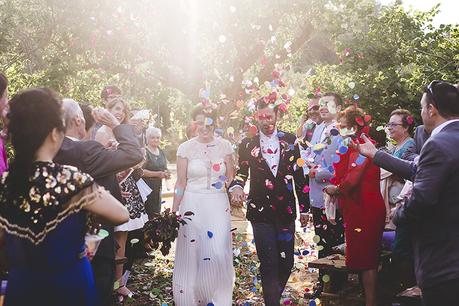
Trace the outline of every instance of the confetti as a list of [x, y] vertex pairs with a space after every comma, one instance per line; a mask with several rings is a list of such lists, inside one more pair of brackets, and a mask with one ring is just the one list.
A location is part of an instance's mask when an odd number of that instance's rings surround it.
[[265, 185], [268, 189], [273, 190], [274, 188], [274, 186], [272, 182], [268, 179], [265, 180]]
[[320, 242], [320, 236], [316, 235], [313, 237], [313, 242], [316, 243]]
[[298, 163], [296, 164], [300, 167], [303, 167], [305, 164], [305, 160], [301, 158], [298, 158], [296, 163]]
[[137, 243], [140, 241], [138, 240], [140, 239], [134, 238], [130, 240], [130, 242], [132, 245]]
[[360, 228], [355, 228], [354, 230], [359, 233], [363, 230]]
[[309, 185], [306, 185], [304, 186], [302, 191], [304, 192], [302, 193], [309, 193], [310, 192], [310, 188]]
[[217, 164], [213, 164], [212, 168], [215, 172], [219, 172], [221, 168], [220, 165], [220, 163], [215, 163]]
[[282, 258], [286, 258], [285, 252], [281, 252], [280, 255]]
[[212, 186], [217, 189], [219, 190], [220, 189], [223, 187], [223, 183], [219, 181], [220, 182], [213, 183]]
[[340, 148], [338, 149], [340, 154], [344, 154], [347, 153], [348, 149], [348, 147], [344, 146], [340, 146], [342, 147], [338, 147]]
[[361, 165], [365, 162], [366, 158], [365, 156], [361, 155], [359, 155], [355, 162], [357, 165]]
[[212, 238], [213, 237], [213, 233], [211, 231], [207, 231], [207, 234], [209, 238]]
[[354, 83], [356, 82], [349, 82], [348, 85], [349, 88], [354, 89], [356, 84]]
[[323, 275], [322, 279], [324, 283], [326, 283], [330, 281], [330, 276], [328, 275]]
[[322, 151], [326, 146], [324, 143], [319, 143], [315, 145], [314, 145], [312, 149], [315, 153], [318, 153]]
[[360, 98], [358, 94], [354, 94], [353, 97], [354, 100], [358, 100]]

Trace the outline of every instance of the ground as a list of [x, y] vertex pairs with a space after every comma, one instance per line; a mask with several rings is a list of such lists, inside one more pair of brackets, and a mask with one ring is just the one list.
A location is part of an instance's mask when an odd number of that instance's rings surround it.
[[[318, 270], [308, 268], [308, 262], [317, 258], [317, 246], [312, 227], [301, 228], [297, 221], [297, 227], [295, 249], [295, 265], [283, 296], [282, 305], [356, 306], [365, 305], [356, 275], [349, 275], [349, 280], [339, 295], [331, 296], [324, 296], [319, 300], [304, 299], [304, 293], [310, 291], [318, 276]], [[133, 306], [149, 305], [168, 306], [174, 305], [172, 294], [172, 277], [175, 246], [172, 246], [169, 256], [164, 256], [159, 252], [155, 252], [155, 259], [136, 261], [128, 287], [136, 293], [136, 297], [127, 301], [124, 305]], [[238, 229], [233, 232], [234, 265], [236, 272], [236, 279], [233, 294], [233, 305], [252, 306], [263, 305], [260, 279], [258, 273], [258, 261], [255, 250], [251, 228], [249, 223], [243, 219], [233, 218], [231, 226]], [[378, 302], [382, 305], [403, 305], [398, 303], [392, 304], [391, 299], [393, 292], [388, 293], [385, 288], [380, 288]], [[171, 206], [171, 199], [166, 187], [164, 208]], [[172, 165], [172, 174], [175, 170]]]

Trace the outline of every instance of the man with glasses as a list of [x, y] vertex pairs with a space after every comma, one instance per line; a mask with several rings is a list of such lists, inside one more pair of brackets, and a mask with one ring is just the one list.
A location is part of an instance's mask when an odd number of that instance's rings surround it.
[[[334, 93], [326, 93], [319, 101], [319, 112], [322, 123], [316, 126], [309, 145], [301, 154], [308, 164], [309, 170], [305, 172], [309, 177], [309, 195], [315, 234], [321, 239], [318, 243], [319, 247], [319, 252], [318, 257], [322, 258], [334, 253], [332, 248], [344, 243], [344, 229], [341, 215], [337, 212], [335, 225], [328, 221], [325, 214], [325, 206], [323, 194], [323, 190], [326, 185], [330, 184], [329, 180], [334, 177], [334, 173], [332, 169], [332, 159], [338, 149], [340, 138], [337, 126], [337, 116], [341, 109], [342, 102], [340, 96]], [[319, 280], [314, 289], [312, 295], [314, 297], [320, 296], [323, 289], [323, 276], [325, 276], [325, 271], [319, 270]], [[344, 276], [332, 277], [332, 290], [336, 289], [340, 286]]]
[[[307, 141], [310, 142], [316, 126], [322, 124], [322, 119], [319, 112], [319, 104], [320, 96], [315, 95], [309, 102], [308, 105], [307, 112], [301, 117], [299, 126], [296, 132], [297, 137], [304, 143]], [[308, 212], [310, 208], [309, 192], [305, 192], [304, 187], [304, 183], [295, 182], [295, 188], [297, 197], [300, 204], [300, 221], [302, 227], [306, 227], [309, 220], [309, 214]], [[305, 176], [305, 183], [309, 185], [309, 176]]]
[[303, 141], [310, 141], [313, 133], [316, 126], [322, 123], [322, 119], [319, 112], [319, 103], [320, 97], [314, 97], [309, 101], [308, 105], [307, 112], [301, 117], [299, 125], [296, 132], [297, 137], [303, 139]]
[[[459, 184], [459, 155], [457, 151], [459, 144], [459, 93], [457, 88], [452, 84], [442, 81], [433, 81], [426, 88], [421, 100], [421, 115], [426, 132], [430, 133], [430, 137], [422, 148], [417, 167], [414, 163], [409, 164], [410, 171], [406, 172], [402, 160], [399, 164], [401, 172], [414, 174], [412, 193], [403, 206], [395, 213], [394, 224], [409, 227], [412, 233], [414, 252], [416, 280], [422, 291], [422, 298], [425, 306], [441, 305], [448, 306], [456, 305], [459, 298], [459, 245], [459, 196], [458, 188]], [[381, 166], [381, 161], [387, 159], [383, 152], [378, 152], [368, 140], [365, 144], [357, 145], [361, 154], [374, 159], [374, 163]]]

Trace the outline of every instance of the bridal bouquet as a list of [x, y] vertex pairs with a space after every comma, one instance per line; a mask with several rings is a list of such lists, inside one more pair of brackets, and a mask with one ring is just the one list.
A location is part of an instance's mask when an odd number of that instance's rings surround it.
[[146, 223], [143, 230], [144, 234], [145, 246], [147, 250], [152, 251], [160, 248], [162, 254], [165, 256], [169, 253], [172, 242], [178, 237], [178, 230], [181, 225], [187, 224], [187, 220], [191, 220], [190, 216], [194, 215], [194, 213], [190, 211], [185, 212], [183, 216], [178, 216], [174, 213], [171, 213], [170, 209], [166, 209], [162, 214], [158, 214]]

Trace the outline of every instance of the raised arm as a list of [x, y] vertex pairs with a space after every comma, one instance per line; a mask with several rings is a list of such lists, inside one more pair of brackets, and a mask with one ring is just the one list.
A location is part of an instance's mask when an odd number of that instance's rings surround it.
[[95, 178], [97, 178], [122, 171], [141, 163], [144, 157], [135, 135], [133, 126], [123, 124], [114, 128], [113, 131], [116, 139], [119, 144], [116, 150], [105, 149], [102, 145], [94, 141], [86, 141], [85, 144], [91, 148], [86, 150], [87, 154], [82, 157], [86, 165], [89, 173]]

